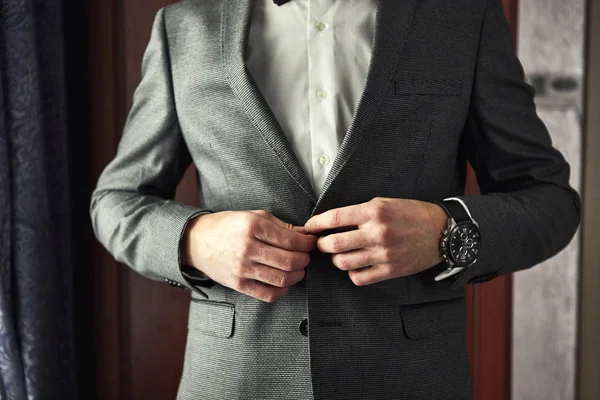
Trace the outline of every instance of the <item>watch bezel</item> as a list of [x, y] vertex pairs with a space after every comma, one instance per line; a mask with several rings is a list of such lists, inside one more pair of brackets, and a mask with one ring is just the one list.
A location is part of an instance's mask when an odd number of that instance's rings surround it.
[[465, 226], [468, 226], [479, 234], [479, 240], [478, 238], [479, 247], [481, 248], [482, 241], [481, 232], [478, 225], [472, 221], [463, 221], [458, 224], [455, 220], [452, 226], [448, 230], [447, 235], [445, 235], [443, 248], [445, 249], [445, 254], [447, 258], [451, 263], [455, 267], [462, 267], [466, 268], [474, 264], [478, 259], [478, 255], [476, 255], [474, 260], [468, 263], [464, 263], [459, 261], [455, 259], [450, 250], [450, 244], [455, 235], [457, 234], [458, 230]]

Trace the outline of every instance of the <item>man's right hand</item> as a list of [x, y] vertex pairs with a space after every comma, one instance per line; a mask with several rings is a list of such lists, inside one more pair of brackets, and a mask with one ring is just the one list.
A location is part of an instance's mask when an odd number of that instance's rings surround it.
[[271, 303], [281, 298], [287, 293], [290, 286], [302, 280], [305, 274], [304, 270], [310, 260], [309, 252], [316, 248], [317, 236], [306, 234], [304, 228], [284, 222], [263, 209], [254, 211], [227, 211], [201, 215], [189, 221], [181, 243], [181, 259], [184, 264], [193, 266], [218, 283], [261, 300]]

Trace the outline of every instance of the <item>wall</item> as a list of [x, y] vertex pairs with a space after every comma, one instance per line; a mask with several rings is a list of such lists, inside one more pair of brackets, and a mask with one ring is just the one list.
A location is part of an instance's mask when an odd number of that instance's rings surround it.
[[[567, 248], [551, 259], [532, 269], [514, 274], [513, 294], [512, 398], [516, 400], [555, 399], [566, 400], [575, 398], [579, 256], [579, 232]], [[551, 78], [561, 74], [579, 81], [582, 77], [584, 66], [584, 26], [585, 0], [521, 0], [519, 6], [518, 53], [531, 83], [538, 88], [536, 102], [540, 116], [547, 125], [555, 146], [562, 151], [572, 167], [571, 184], [581, 192], [582, 98], [579, 90], [553, 94], [551, 86], [545, 94], [543, 81], [535, 76]]]
[[579, 349], [578, 388], [580, 399], [600, 399], [600, 343], [598, 339], [600, 328], [600, 248], [598, 239], [600, 233], [600, 114], [595, 110], [600, 110], [600, 0], [589, 0], [588, 4], [587, 21], [586, 92], [585, 100], [586, 113], [584, 135], [584, 172], [582, 241], [579, 319]]

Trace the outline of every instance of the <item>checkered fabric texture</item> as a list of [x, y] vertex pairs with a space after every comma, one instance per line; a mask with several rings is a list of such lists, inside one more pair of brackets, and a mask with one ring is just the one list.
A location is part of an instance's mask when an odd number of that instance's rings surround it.
[[[521, 64], [514, 54], [511, 35], [500, 0], [379, 0], [373, 57], [363, 95], [321, 195], [316, 196], [280, 126], [244, 65], [244, 46], [250, 23], [251, 0], [184, 0], [159, 10], [142, 63], [142, 74], [115, 158], [101, 175], [90, 206], [95, 235], [115, 258], [150, 279], [175, 281], [192, 290], [187, 346], [178, 399], [251, 399], [392, 399], [396, 400], [469, 399], [471, 395], [469, 366], [464, 332], [466, 324], [464, 286], [534, 266], [564, 248], [575, 233], [580, 217], [580, 198], [569, 184], [570, 166], [552, 144], [546, 128], [536, 114], [531, 87], [525, 83]], [[436, 265], [422, 273], [362, 287], [354, 286], [346, 273], [334, 267], [329, 256], [314, 250], [304, 281], [291, 287], [287, 296], [271, 305], [219, 285], [197, 285], [181, 274], [177, 248], [186, 223], [198, 213], [231, 210], [263, 209], [288, 222], [301, 226], [313, 215], [334, 208], [364, 202], [378, 196], [432, 201], [460, 195], [480, 225], [483, 242], [479, 260], [473, 267], [445, 281], [433, 281], [444, 266]], [[172, 201], [177, 185], [190, 162], [197, 168], [201, 209]], [[463, 197], [467, 159], [474, 166], [482, 195]], [[308, 318], [308, 335], [301, 334], [299, 324]]]

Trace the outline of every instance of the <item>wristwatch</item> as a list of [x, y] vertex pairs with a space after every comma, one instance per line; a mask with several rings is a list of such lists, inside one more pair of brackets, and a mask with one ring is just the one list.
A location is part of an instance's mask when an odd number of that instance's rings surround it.
[[478, 223], [475, 221], [465, 207], [459, 201], [446, 199], [440, 202], [436, 202], [446, 213], [448, 217], [448, 224], [444, 231], [440, 244], [440, 250], [449, 270], [459, 267], [461, 269], [466, 268], [472, 265], [477, 261], [481, 246], [481, 234]]

